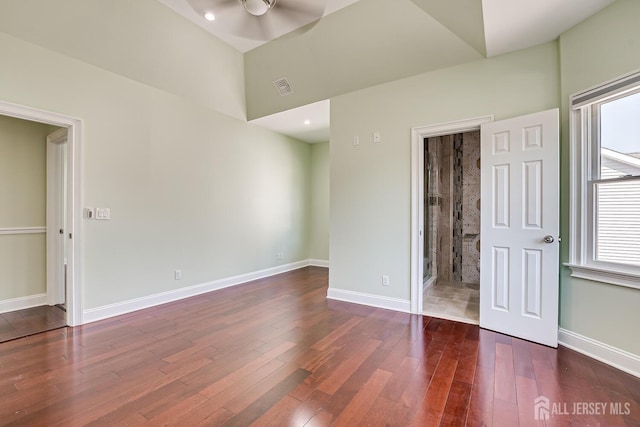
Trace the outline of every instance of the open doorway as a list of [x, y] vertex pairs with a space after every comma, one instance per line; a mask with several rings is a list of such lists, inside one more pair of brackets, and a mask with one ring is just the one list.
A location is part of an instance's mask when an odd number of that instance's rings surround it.
[[[80, 120], [67, 116], [0, 101], [0, 119], [5, 126], [14, 130], [13, 134], [5, 137], [6, 144], [2, 157], [9, 167], [3, 168], [9, 175], [3, 181], [3, 208], [0, 212], [0, 261], [12, 267], [3, 268], [0, 277], [0, 313], [15, 313], [3, 315], [11, 319], [3, 325], [21, 331], [22, 336], [31, 334], [14, 325], [23, 317], [27, 323], [45, 325], [53, 321], [72, 326], [82, 324], [81, 271], [80, 252], [81, 232], [80, 165], [81, 127]], [[34, 141], [27, 150], [20, 131]], [[54, 306], [58, 311], [50, 312]]]
[[[411, 285], [411, 313], [424, 314], [478, 324], [478, 319], [469, 319], [459, 313], [464, 305], [465, 310], [470, 303], [479, 302], [479, 296], [474, 293], [479, 286], [473, 286], [473, 282], [479, 283], [479, 250], [476, 245], [480, 238], [479, 221], [477, 231], [471, 221], [464, 226], [463, 210], [479, 209], [479, 195], [471, 197], [464, 194], [464, 134], [469, 134], [467, 152], [474, 151], [480, 148], [479, 132], [482, 125], [494, 121], [491, 116], [413, 128], [412, 133]], [[442, 312], [438, 314], [430, 304], [425, 307], [425, 297], [428, 291], [438, 290], [429, 303], [436, 302]], [[454, 308], [445, 313], [449, 307], [442, 301], [448, 297], [458, 305], [458, 314], [453, 314]], [[460, 180], [457, 194], [452, 193], [454, 179]], [[472, 155], [467, 157], [467, 162], [473, 162]], [[460, 214], [460, 218], [454, 218], [454, 211]], [[459, 162], [458, 168], [454, 168], [454, 162]]]
[[479, 323], [480, 243], [480, 132], [478, 130], [461, 133], [424, 138], [424, 190], [423, 194], [424, 212], [423, 303], [423, 314], [438, 317], [475, 324]]
[[[66, 326], [64, 276], [51, 276], [51, 271], [64, 271], [64, 256], [66, 241], [60, 233], [64, 226], [66, 166], [64, 155], [66, 140], [66, 128], [8, 116], [0, 116], [0, 192], [3, 203], [0, 207], [0, 342]], [[59, 135], [55, 141], [50, 135]]]

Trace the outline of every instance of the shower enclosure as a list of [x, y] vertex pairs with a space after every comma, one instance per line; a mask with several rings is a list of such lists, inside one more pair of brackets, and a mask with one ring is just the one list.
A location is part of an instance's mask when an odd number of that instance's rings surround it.
[[424, 163], [425, 186], [424, 203], [425, 232], [424, 246], [423, 281], [425, 289], [440, 282], [456, 283], [479, 284], [480, 236], [480, 159], [479, 132], [468, 132], [458, 134], [427, 138], [425, 142]]

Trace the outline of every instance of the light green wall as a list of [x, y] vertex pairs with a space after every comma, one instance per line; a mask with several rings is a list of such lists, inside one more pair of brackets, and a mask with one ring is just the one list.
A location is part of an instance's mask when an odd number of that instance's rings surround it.
[[[331, 196], [330, 287], [334, 288], [408, 300], [410, 295], [410, 191], [411, 127], [421, 126], [490, 115], [500, 119], [558, 107], [559, 101], [558, 49], [555, 42], [533, 48], [429, 73], [340, 96], [331, 100]], [[382, 143], [375, 144], [370, 141], [373, 131], [381, 132]], [[382, 274], [390, 275], [390, 287], [381, 287]], [[353, 146], [353, 136], [360, 136], [360, 145]]]
[[[563, 240], [561, 262], [568, 262], [569, 198], [569, 135], [568, 104], [570, 95], [605, 82], [628, 73], [640, 70], [640, 27], [637, 22], [640, 17], [640, 3], [636, 0], [620, 0], [562, 35], [560, 39], [562, 95], [562, 127], [561, 224]], [[640, 291], [596, 282], [571, 278], [569, 268], [561, 267], [561, 302], [560, 323], [561, 327], [635, 354], [640, 354], [640, 342], [636, 326], [640, 323]]]
[[329, 152], [329, 142], [311, 144], [311, 189], [310, 234], [310, 259], [329, 260], [329, 201], [330, 197], [329, 184], [330, 159]]
[[[28, 121], [0, 116], [0, 228], [31, 227], [41, 227], [46, 225], [46, 136], [50, 133], [48, 126]], [[40, 294], [46, 292], [46, 261], [45, 234], [22, 234], [18, 235], [0, 235], [0, 301], [8, 299]]]
[[110, 71], [188, 99], [205, 107], [239, 118], [245, 118], [244, 63], [242, 54], [185, 19], [155, 0], [59, 0], [53, 1], [31, 0], [3, 0], [0, 4], [0, 30], [19, 38], [61, 53]]
[[[250, 51], [245, 55], [245, 63], [247, 102], [247, 117], [252, 119], [384, 83], [481, 58], [477, 51], [410, 0], [394, 0], [391, 10], [386, 0], [360, 0], [352, 5], [325, 17], [305, 32], [295, 32], [277, 39]], [[272, 82], [285, 76], [293, 87], [294, 93], [281, 98]]]
[[[200, 103], [160, 90], [46, 49], [0, 33], [0, 54], [4, 60], [0, 72], [0, 99], [78, 117], [83, 120], [83, 168], [84, 206], [111, 208], [111, 221], [84, 221], [84, 308], [91, 308], [306, 259], [309, 251], [309, 223], [310, 145], [253, 126], [204, 107]], [[173, 269], [183, 269], [183, 281], [173, 281]], [[276, 262], [276, 253], [284, 251], [284, 259]]]

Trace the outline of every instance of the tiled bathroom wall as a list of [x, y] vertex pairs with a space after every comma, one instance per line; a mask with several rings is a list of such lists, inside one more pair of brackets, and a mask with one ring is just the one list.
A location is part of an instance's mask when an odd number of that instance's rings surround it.
[[[431, 274], [438, 277], [438, 281], [455, 282], [479, 283], [480, 235], [480, 132], [466, 132], [468, 133], [430, 138], [426, 140], [425, 169], [425, 215], [430, 217], [430, 221], [425, 228], [431, 243], [430, 247], [425, 247], [425, 262], [428, 262]], [[426, 170], [431, 161], [431, 172]]]
[[463, 133], [462, 153], [463, 151], [462, 162], [463, 175], [462, 186], [463, 199], [462, 206], [462, 274], [461, 278], [463, 282], [479, 284], [480, 276], [479, 264], [480, 258], [480, 136], [478, 131]]
[[462, 269], [463, 253], [463, 180], [464, 175], [463, 170], [463, 134], [457, 134], [453, 136], [453, 150], [452, 187], [452, 227], [451, 231], [452, 235], [452, 281], [459, 282], [463, 281]]

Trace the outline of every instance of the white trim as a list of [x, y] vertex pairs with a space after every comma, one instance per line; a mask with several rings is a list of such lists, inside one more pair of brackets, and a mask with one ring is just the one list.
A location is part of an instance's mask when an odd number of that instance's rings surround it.
[[363, 293], [352, 291], [333, 288], [329, 288], [327, 294], [328, 299], [336, 300], [363, 305], [391, 310], [401, 312], [410, 313], [411, 306], [411, 302], [408, 300]]
[[571, 269], [571, 277], [573, 277], [595, 281], [607, 284], [612, 284], [636, 289], [640, 289], [640, 275], [631, 272], [617, 271], [607, 268], [600, 268], [589, 265], [578, 265], [567, 263], [563, 264]]
[[0, 235], [9, 235], [30, 234], [41, 234], [46, 233], [46, 227], [13, 227], [9, 228], [0, 228]]
[[330, 266], [330, 264], [328, 260], [314, 259], [309, 259], [308, 261], [310, 266], [322, 267], [329, 268]]
[[64, 279], [64, 256], [66, 239], [65, 234], [66, 228], [64, 215], [66, 198], [64, 186], [65, 178], [65, 145], [68, 140], [68, 128], [61, 128], [47, 136], [46, 165], [47, 182], [46, 189], [46, 217], [47, 229], [46, 250], [47, 254], [46, 261], [46, 286], [49, 305], [61, 304], [66, 302]]
[[559, 344], [597, 360], [640, 378], [640, 356], [620, 349], [590, 338], [559, 327], [558, 336]]
[[600, 102], [626, 93], [635, 90], [640, 83], [640, 71], [636, 70], [598, 85], [574, 94], [570, 96], [570, 109], [574, 110], [578, 110], [584, 106]]
[[290, 271], [298, 269], [312, 265], [310, 260], [304, 260], [288, 264], [230, 277], [199, 284], [151, 295], [120, 302], [85, 310], [83, 318], [84, 323], [88, 323], [132, 312], [151, 307], [176, 301], [209, 292], [238, 285]]
[[593, 158], [600, 154], [592, 152], [596, 144], [594, 140], [599, 132], [599, 124], [594, 114], [595, 105], [606, 99], [618, 97], [632, 91], [638, 92], [640, 72], [636, 71], [570, 96], [571, 106], [569, 110], [570, 178], [569, 206], [570, 210], [569, 237], [569, 261], [563, 265], [571, 269], [571, 277], [595, 281], [611, 285], [640, 289], [640, 268], [634, 266], [600, 262], [594, 259], [594, 235], [595, 231], [594, 218], [594, 203], [591, 182], [595, 174]]
[[67, 135], [68, 133], [66, 128], [62, 128], [55, 131], [49, 135], [47, 137], [47, 142], [52, 144], [57, 145], [65, 144], [67, 141]]
[[478, 130], [483, 124], [493, 122], [493, 116], [480, 117], [411, 128], [411, 217], [410, 278], [411, 287], [410, 300], [410, 313], [421, 314], [423, 309], [423, 279], [422, 274], [424, 229], [422, 222], [424, 206], [423, 202], [424, 194], [424, 160], [423, 155], [425, 138]]
[[72, 327], [83, 323], [82, 315], [83, 311], [83, 256], [82, 200], [82, 121], [78, 118], [2, 101], [0, 99], [0, 115], [8, 116], [68, 128], [68, 140], [67, 161], [68, 167], [67, 214], [68, 240], [67, 251], [67, 296], [66, 300], [67, 316], [66, 323]]
[[43, 294], [39, 294], [23, 297], [21, 297], [5, 300], [0, 301], [0, 313], [4, 313], [13, 311], [26, 309], [40, 306], [47, 305], [47, 293]]

